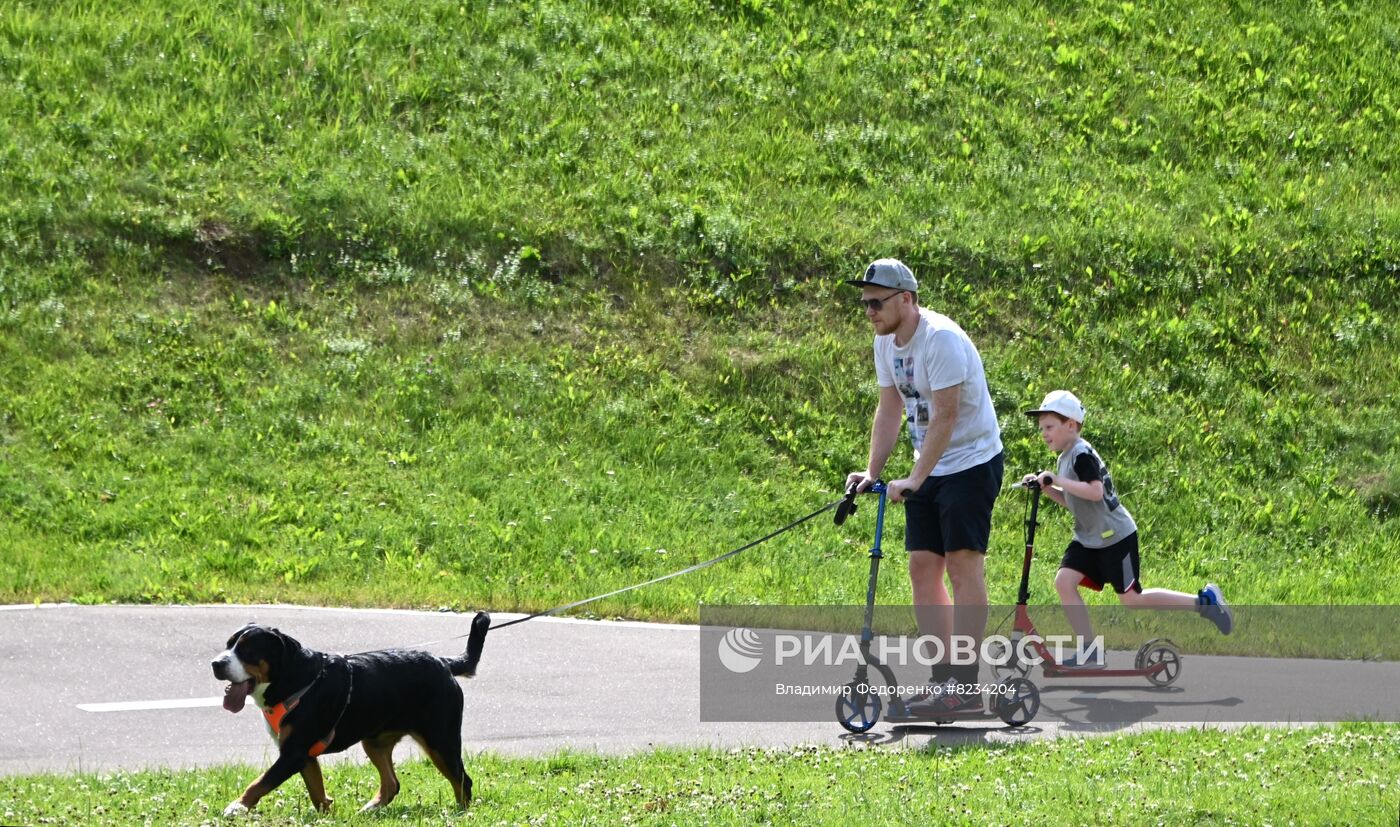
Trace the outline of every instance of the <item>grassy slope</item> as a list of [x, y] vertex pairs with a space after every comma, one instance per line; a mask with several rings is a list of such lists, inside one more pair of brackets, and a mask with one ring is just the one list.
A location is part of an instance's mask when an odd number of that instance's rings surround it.
[[875, 250], [897, 250], [923, 271], [972, 264], [978, 277], [1039, 262], [1062, 274], [1115, 269], [1135, 277], [1191, 268], [1204, 278], [1248, 267], [1330, 275], [1382, 270], [1396, 255], [1396, 23], [1383, 6], [1311, 7], [1280, 14], [1271, 4], [1009, 4], [862, 2], [843, 10], [781, 1], [470, 4], [429, 2], [244, 4], [133, 0], [118, 5], [10, 3], [0, 20], [5, 119], [16, 127], [4, 143], [0, 177], [12, 232], [88, 239], [104, 250], [114, 236], [178, 247], [209, 246], [215, 260], [238, 266], [246, 255], [315, 257], [318, 268], [363, 269], [366, 258], [453, 256], [530, 246], [555, 272], [622, 268], [689, 279], [806, 277], [848, 268]]
[[[8, 505], [4, 599], [271, 600], [366, 604], [542, 607], [646, 579], [736, 546], [833, 498], [843, 472], [861, 463], [874, 392], [865, 327], [848, 309], [812, 300], [726, 319], [694, 312], [676, 295], [639, 294], [618, 312], [609, 293], [550, 287], [541, 301], [479, 298], [449, 279], [378, 291], [323, 285], [297, 289], [178, 277], [155, 285], [93, 283], [64, 296], [61, 308], [21, 307], [3, 340], [8, 409], [3, 489]], [[1108, 458], [1144, 530], [1151, 581], [1186, 588], [1215, 577], [1241, 602], [1393, 602], [1398, 596], [1393, 472], [1394, 396], [1374, 366], [1394, 353], [1387, 328], [1367, 316], [1352, 329], [1361, 287], [1326, 282], [1310, 302], [1285, 296], [1263, 307], [1223, 291], [1204, 294], [1190, 308], [1149, 296], [1129, 311], [1109, 293], [1035, 307], [1006, 288], [942, 293], [982, 341], [1014, 470], [1043, 466], [1051, 460], [1018, 410], [1058, 384], [1076, 387], [1095, 409], [1088, 433]], [[679, 579], [602, 605], [604, 613], [692, 619], [697, 602], [838, 602], [858, 600], [871, 522], [867, 511], [838, 533], [824, 519], [702, 576]], [[1013, 600], [1021, 502], [1009, 496], [999, 506], [990, 575], [994, 600]], [[1269, 326], [1248, 345], [1210, 309], [1223, 306]], [[1041, 535], [1051, 551], [1066, 539], [1067, 521], [1056, 512]], [[892, 576], [882, 592], [892, 603], [907, 599], [907, 586]], [[1098, 321], [1068, 332], [1086, 312]]]

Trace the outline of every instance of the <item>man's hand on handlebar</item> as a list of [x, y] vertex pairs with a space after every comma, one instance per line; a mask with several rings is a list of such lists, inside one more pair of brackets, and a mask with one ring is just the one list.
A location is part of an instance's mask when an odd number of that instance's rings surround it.
[[865, 471], [849, 473], [846, 479], [845, 492], [850, 493], [854, 485], [856, 493], [864, 492], [879, 478]]
[[917, 492], [918, 486], [913, 485], [908, 478], [902, 478], [889, 483], [887, 489], [889, 501], [893, 503], [905, 502], [908, 497], [912, 496]]

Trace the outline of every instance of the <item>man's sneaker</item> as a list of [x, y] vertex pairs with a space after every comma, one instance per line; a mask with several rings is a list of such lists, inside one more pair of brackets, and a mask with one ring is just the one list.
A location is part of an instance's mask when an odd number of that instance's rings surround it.
[[916, 700], [906, 703], [907, 714], [913, 717], [936, 719], [944, 715], [956, 715], [982, 711], [982, 697], [980, 693], [956, 694], [952, 690], [956, 683], [951, 680], [944, 684], [933, 686], [927, 694], [921, 694]]
[[944, 691], [944, 685], [930, 684], [919, 688], [901, 699], [906, 706], [916, 703], [926, 701], [932, 697], [939, 697]]
[[1213, 583], [1209, 583], [1199, 593], [1197, 598], [1199, 606], [1198, 611], [1202, 616], [1214, 623], [1222, 634], [1229, 635], [1233, 629], [1233, 614], [1225, 600], [1219, 586]]
[[1059, 663], [1060, 668], [1083, 670], [1094, 670], [1106, 668], [1106, 663], [1103, 657], [1101, 650], [1095, 649], [1092, 653], [1086, 654], [1081, 658], [1079, 653], [1072, 653]]

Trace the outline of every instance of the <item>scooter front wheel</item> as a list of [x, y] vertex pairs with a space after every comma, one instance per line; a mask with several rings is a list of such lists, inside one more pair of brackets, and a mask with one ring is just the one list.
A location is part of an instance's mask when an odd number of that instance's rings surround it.
[[994, 709], [997, 716], [1006, 724], [1013, 727], [1024, 726], [1037, 716], [1041, 703], [1039, 692], [1035, 684], [1024, 678], [1012, 678], [1005, 682], [1005, 689], [995, 698]]
[[878, 695], [870, 691], [868, 684], [854, 680], [844, 688], [844, 692], [837, 697], [835, 708], [837, 721], [848, 731], [854, 733], [862, 733], [872, 728], [878, 721], [882, 712], [882, 703]]

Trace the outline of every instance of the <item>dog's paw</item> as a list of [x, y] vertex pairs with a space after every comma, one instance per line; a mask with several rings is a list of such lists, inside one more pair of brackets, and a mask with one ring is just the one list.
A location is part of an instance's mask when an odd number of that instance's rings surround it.
[[248, 814], [251, 810], [240, 801], [234, 801], [227, 806], [223, 812], [224, 818], [237, 818]]

